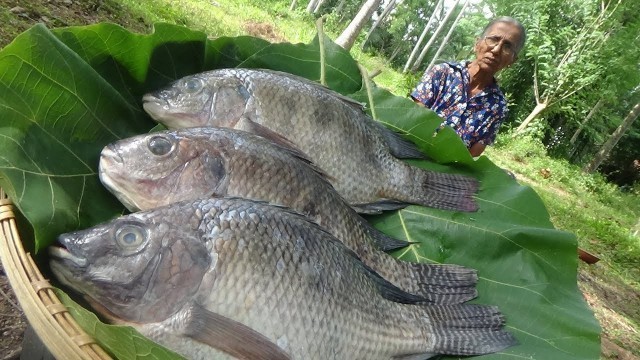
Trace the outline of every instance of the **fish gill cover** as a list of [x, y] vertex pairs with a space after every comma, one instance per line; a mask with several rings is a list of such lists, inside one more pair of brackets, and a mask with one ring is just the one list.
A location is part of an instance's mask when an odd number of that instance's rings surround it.
[[[142, 109], [142, 95], [189, 74], [224, 67], [266, 68], [293, 73], [315, 81], [320, 79], [320, 43], [317, 36], [310, 44], [269, 43], [254, 37], [223, 37], [210, 41], [205, 34], [174, 25], [156, 24], [152, 34], [134, 34], [112, 23], [50, 30], [39, 24], [20, 35], [0, 52], [0, 186], [7, 191], [32, 228], [35, 239], [25, 238], [26, 246], [38, 251], [53, 243], [58, 234], [89, 227], [124, 213], [125, 209], [99, 182], [97, 171], [100, 151], [107, 143], [148, 131], [156, 125]], [[327, 85], [338, 92], [368, 104], [366, 108], [374, 110], [376, 120], [404, 134], [436, 162], [410, 161], [415, 165], [433, 170], [467, 174], [480, 180], [481, 188], [477, 197], [480, 211], [473, 213], [454, 212], [415, 206], [369, 218], [375, 226], [392, 236], [417, 243], [393, 254], [404, 260], [458, 264], [478, 269], [479, 277], [477, 303], [497, 305], [507, 318], [506, 329], [515, 335], [521, 344], [479, 359], [598, 359], [600, 328], [577, 286], [577, 243], [574, 235], [555, 229], [541, 200], [531, 188], [520, 185], [484, 156], [474, 162], [458, 137], [448, 128], [432, 136], [440, 121], [433, 112], [417, 106], [411, 101], [375, 86], [367, 93], [357, 64], [349, 54], [328, 39], [321, 36]], [[161, 359], [178, 357], [127, 330], [100, 323], [95, 316], [64, 297], [81, 325], [118, 359]]]

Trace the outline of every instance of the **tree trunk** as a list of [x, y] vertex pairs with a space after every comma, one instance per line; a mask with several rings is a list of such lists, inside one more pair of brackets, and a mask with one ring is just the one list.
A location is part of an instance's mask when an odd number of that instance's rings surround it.
[[315, 14], [319, 11], [320, 7], [327, 1], [325, 0], [318, 0], [316, 4], [315, 8], [314, 8], [312, 13]]
[[536, 107], [533, 110], [528, 116], [520, 125], [517, 129], [516, 128], [515, 134], [517, 134], [523, 131], [530, 123], [532, 121], [544, 110], [545, 110], [547, 106], [547, 102], [543, 102], [541, 103], [537, 103]]
[[460, 0], [456, 0], [445, 16], [444, 20], [441, 20], [439, 25], [435, 31], [432, 35], [430, 39], [422, 50], [418, 58], [415, 62], [412, 67], [412, 71], [416, 71], [422, 62], [429, 48], [433, 43], [451, 15], [457, 6]]
[[313, 13], [314, 10], [319, 0], [310, 0], [308, 4], [307, 3], [306, 11], [309, 13]]
[[378, 27], [380, 23], [382, 23], [394, 8], [395, 8], [396, 4], [396, 0], [390, 0], [380, 17], [376, 20], [367, 33], [361, 47], [363, 50], [369, 38], [374, 30]]
[[449, 40], [464, 12], [470, 1], [471, 0], [466, 0], [461, 9], [459, 13], [454, 21], [445, 37], [442, 41], [438, 49], [432, 59], [430, 63], [427, 67], [427, 70], [432, 67], [444, 48], [448, 43]]
[[336, 44], [348, 51], [350, 50], [355, 42], [360, 31], [365, 24], [371, 17], [373, 13], [380, 4], [382, 0], [366, 0], [365, 2], [356, 15], [344, 31], [340, 34], [336, 40]]
[[444, 0], [440, 0], [436, 5], [424, 29], [416, 43], [403, 69], [403, 73], [406, 73], [413, 62], [422, 43], [431, 25], [435, 19], [436, 15], [440, 9], [444, 2]]
[[598, 100], [598, 101], [590, 111], [578, 128], [574, 133], [571, 139], [570, 140], [570, 144], [574, 144], [586, 124], [593, 116], [599, 109], [604, 103], [603, 99], [602, 98]]
[[290, 5], [289, 11], [293, 11], [295, 9], [297, 2], [297, 0], [292, 0], [291, 4]]
[[621, 124], [612, 134], [609, 138], [602, 146], [591, 162], [582, 170], [588, 174], [594, 172], [609, 155], [612, 150], [620, 139], [628, 130], [640, 114], [640, 103], [637, 103], [626, 117]]
[[340, 0], [333, 13], [340, 14], [339, 22], [340, 21], [342, 21], [344, 17], [342, 11], [345, 5], [346, 1], [347, 0]]
[[392, 63], [396, 56], [399, 54], [402, 47], [401, 45], [398, 45], [394, 50], [390, 56], [388, 60], [391, 64]]

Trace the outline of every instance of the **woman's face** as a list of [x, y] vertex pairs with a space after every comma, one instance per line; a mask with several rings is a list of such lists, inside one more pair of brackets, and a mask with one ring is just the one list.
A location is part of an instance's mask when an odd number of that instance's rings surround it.
[[484, 36], [477, 40], [475, 47], [476, 58], [481, 70], [493, 75], [504, 68], [512, 64], [517, 59], [516, 48], [521, 36], [519, 29], [514, 24], [499, 22], [490, 27]]

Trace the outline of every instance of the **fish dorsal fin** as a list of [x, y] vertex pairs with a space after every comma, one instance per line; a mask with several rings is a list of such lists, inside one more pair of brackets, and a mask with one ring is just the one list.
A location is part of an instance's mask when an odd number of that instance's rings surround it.
[[412, 159], [428, 159], [428, 157], [417, 148], [415, 144], [401, 137], [401, 135], [389, 129], [377, 121], [373, 121], [373, 122], [379, 130], [389, 148], [392, 155], [398, 158], [403, 159], [407, 158]]
[[193, 339], [217, 349], [225, 352], [239, 359], [252, 360], [272, 359], [275, 360], [291, 360], [290, 356], [266, 337], [253, 329], [241, 323], [218, 314], [209, 311], [198, 304], [192, 304], [190, 310], [190, 315], [184, 334]]
[[308, 79], [304, 77], [284, 72], [274, 70], [266, 69], [261, 69], [257, 71], [274, 74], [278, 76], [284, 77], [315, 87], [324, 91], [334, 97], [341, 100], [351, 106], [360, 111], [364, 111], [365, 107], [365, 103], [359, 102], [353, 99], [339, 93], [331, 89], [327, 86], [318, 82]]
[[366, 104], [357, 101], [353, 99], [341, 94], [331, 90], [328, 88], [325, 89], [330, 90], [333, 96], [339, 99], [348, 105], [356, 109], [356, 110], [364, 112], [365, 108], [366, 108]]
[[329, 182], [335, 180], [314, 164], [308, 155], [298, 148], [292, 141], [276, 132], [260, 124], [253, 121], [247, 117], [242, 117], [238, 122], [234, 129], [245, 131], [257, 135], [270, 141], [277, 147], [292, 156], [307, 164], [312, 169], [325, 180]]

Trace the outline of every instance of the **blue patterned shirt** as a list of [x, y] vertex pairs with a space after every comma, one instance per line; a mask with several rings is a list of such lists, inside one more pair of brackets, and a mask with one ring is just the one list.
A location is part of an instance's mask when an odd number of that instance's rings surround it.
[[484, 89], [479, 93], [469, 98], [470, 86], [470, 75], [467, 67], [468, 61], [439, 64], [426, 71], [420, 82], [410, 95], [415, 100], [419, 101], [445, 119], [441, 126], [450, 125], [469, 148], [477, 142], [487, 145], [493, 144], [500, 126], [508, 114], [507, 103], [505, 97], [495, 82]]

